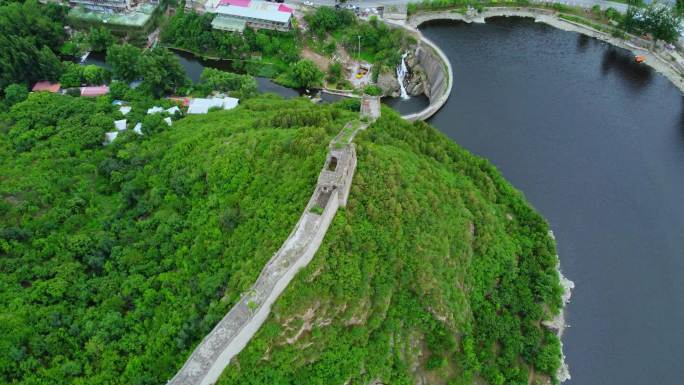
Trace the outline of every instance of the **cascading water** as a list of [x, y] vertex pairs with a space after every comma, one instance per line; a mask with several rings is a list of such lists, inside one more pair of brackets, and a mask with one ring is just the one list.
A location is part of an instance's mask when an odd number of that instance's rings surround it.
[[400, 93], [402, 99], [409, 99], [410, 97], [407, 92], [405, 88], [404, 83], [405, 78], [408, 73], [408, 70], [406, 64], [405, 59], [408, 54], [408, 51], [402, 55], [401, 63], [397, 68], [397, 77], [400, 87]]
[[81, 64], [85, 63], [85, 62], [90, 54], [92, 52], [88, 51], [81, 57], [80, 62]]

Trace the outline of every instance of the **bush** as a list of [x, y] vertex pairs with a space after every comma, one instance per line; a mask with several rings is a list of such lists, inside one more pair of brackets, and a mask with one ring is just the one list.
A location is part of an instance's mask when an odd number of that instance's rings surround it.
[[90, 47], [93, 51], [105, 51], [108, 47], [114, 43], [114, 38], [110, 31], [104, 27], [92, 28], [88, 36], [88, 40]]
[[80, 97], [81, 94], [80, 89], [81, 88], [73, 87], [71, 88], [66, 89], [66, 95], [72, 96], [75, 97]]
[[297, 83], [299, 87], [309, 88], [315, 86], [320, 85], [321, 81], [323, 77], [323, 74], [313, 62], [305, 59], [306, 60], [301, 60], [295, 64], [292, 70], [292, 79]]
[[682, 20], [682, 15], [673, 8], [660, 3], [651, 3], [645, 8], [641, 8], [630, 6], [622, 20], [621, 27], [628, 32], [651, 34], [656, 40], [663, 40], [670, 43], [675, 42], [679, 36], [679, 31]]
[[62, 88], [78, 87], [82, 85], [83, 79], [83, 66], [73, 63], [67, 63], [66, 68], [64, 72], [59, 79], [61, 84]]
[[381, 96], [382, 94], [382, 90], [376, 85], [369, 85], [364, 88], [364, 92], [366, 95], [375, 96]]
[[8, 106], [12, 106], [23, 101], [27, 99], [28, 95], [28, 90], [25, 84], [11, 84], [4, 89], [5, 102]]
[[194, 88], [205, 95], [209, 94], [214, 91], [228, 92], [233, 96], [240, 98], [249, 98], [257, 95], [257, 86], [256, 81], [253, 76], [247, 75], [243, 75], [219, 70], [211, 68], [205, 68], [200, 77], [200, 82]]
[[117, 79], [130, 82], [139, 77], [138, 66], [138, 61], [141, 54], [141, 50], [128, 44], [122, 45], [114, 45], [108, 48], [106, 58], [106, 62], [111, 66], [113, 75]]
[[109, 85], [110, 95], [113, 99], [124, 99], [126, 98], [126, 94], [130, 89], [130, 87], [125, 82], [119, 81], [114, 81]]
[[341, 63], [337, 62], [332, 62], [328, 67], [328, 72], [327, 81], [330, 83], [334, 84], [338, 83], [341, 79], [342, 75], [342, 67]]
[[337, 102], [342, 108], [347, 109], [351, 111], [358, 112], [360, 111], [360, 108], [361, 102], [359, 98], [344, 98]]

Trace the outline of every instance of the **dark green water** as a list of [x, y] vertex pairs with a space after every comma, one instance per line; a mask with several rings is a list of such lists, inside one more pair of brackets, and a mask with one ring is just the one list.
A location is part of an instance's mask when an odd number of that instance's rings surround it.
[[633, 63], [631, 54], [598, 41], [519, 18], [497, 19], [480, 24], [441, 22], [423, 25], [421, 30], [447, 53], [452, 63], [456, 80], [448, 103], [430, 122], [465, 148], [491, 160], [515, 186], [523, 191], [531, 203], [548, 219], [556, 235], [562, 270], [576, 285], [568, 313], [564, 344], [573, 379], [567, 383], [579, 385], [615, 385], [682, 384], [684, 345], [684, 101], [681, 93], [664, 78], [650, 69]]

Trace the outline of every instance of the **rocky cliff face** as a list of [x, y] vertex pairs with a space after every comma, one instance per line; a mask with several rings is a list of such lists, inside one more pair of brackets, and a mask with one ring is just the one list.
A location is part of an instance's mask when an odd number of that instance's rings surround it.
[[414, 52], [410, 52], [406, 59], [406, 64], [409, 70], [410, 76], [407, 77], [407, 84], [405, 84], [407, 93], [412, 96], [416, 96], [424, 93], [429, 96], [429, 83], [425, 71], [418, 61]]
[[[407, 93], [411, 96], [417, 96], [423, 94], [430, 97], [430, 83], [426, 71], [420, 63], [418, 58], [415, 52], [410, 52], [406, 58], [406, 65], [409, 71], [408, 75], [405, 79], [405, 86]], [[383, 95], [394, 97], [400, 96], [400, 87], [395, 70], [385, 70], [378, 75], [377, 86], [383, 91]]]
[[388, 96], [395, 97], [400, 96], [400, 87], [399, 83], [397, 79], [396, 72], [387, 70], [385, 70], [379, 74], [377, 82], [377, 86], [382, 90], [383, 94]]

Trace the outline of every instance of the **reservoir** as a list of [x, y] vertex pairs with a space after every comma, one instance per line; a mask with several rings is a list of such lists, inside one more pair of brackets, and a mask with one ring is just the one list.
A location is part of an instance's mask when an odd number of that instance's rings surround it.
[[572, 379], [565, 384], [584, 385], [680, 384], [684, 347], [684, 97], [665, 78], [649, 68], [634, 63], [632, 54], [592, 39], [519, 18], [495, 18], [484, 24], [431, 22], [420, 27], [424, 34], [444, 50], [452, 63], [455, 78], [450, 100], [429, 122], [468, 150], [491, 160], [547, 219], [556, 235], [563, 273], [577, 284], [567, 311], [567, 327], [563, 340]]

